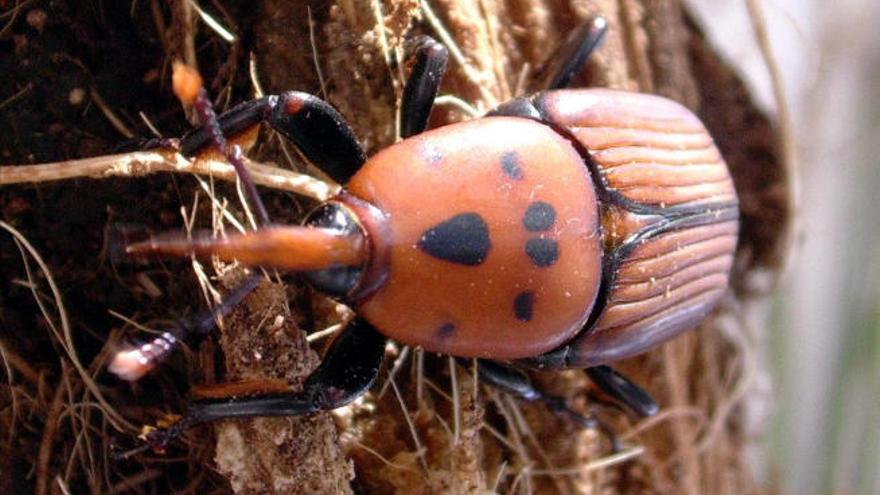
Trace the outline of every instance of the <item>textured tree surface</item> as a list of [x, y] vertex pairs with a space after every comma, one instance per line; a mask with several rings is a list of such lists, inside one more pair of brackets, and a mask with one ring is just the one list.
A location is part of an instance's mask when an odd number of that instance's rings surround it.
[[[265, 285], [226, 321], [220, 337], [132, 388], [101, 373], [103, 361], [119, 334], [105, 335], [123, 323], [105, 312], [111, 308], [153, 329], [199, 303], [197, 284], [188, 263], [118, 266], [100, 255], [107, 223], [143, 223], [156, 230], [179, 229], [181, 205], [191, 214], [195, 190], [201, 193], [195, 216], [203, 228], [219, 221], [202, 189], [187, 177], [68, 182], [47, 186], [15, 186], [0, 191], [3, 219], [20, 229], [53, 268], [76, 331], [82, 359], [107, 397], [131, 425], [119, 433], [106, 410], [84, 407], [73, 422], [56, 412], [95, 400], [47, 336], [47, 320], [33, 299], [18, 250], [5, 233], [0, 245], [0, 276], [7, 280], [1, 301], [3, 356], [33, 356], [31, 364], [7, 365], [12, 377], [0, 395], [0, 437], [12, 439], [1, 446], [0, 487], [49, 492], [56, 476], [68, 485], [98, 492], [133, 489], [144, 492], [331, 493], [761, 493], [744, 461], [756, 431], [749, 421], [749, 399], [760, 374], [755, 357], [766, 293], [784, 254], [789, 214], [787, 184], [773, 126], [753, 107], [741, 82], [717, 57], [677, 2], [640, 0], [430, 0], [428, 13], [418, 0], [311, 2], [221, 2], [202, 6], [240, 37], [230, 45], [206, 28], [188, 2], [135, 4], [133, 17], [112, 9], [86, 19], [84, 12], [36, 3], [48, 16], [47, 28], [36, 29], [30, 15], [11, 22], [12, 40], [0, 48], [15, 89], [0, 88], [3, 100], [27, 88], [3, 109], [2, 163], [31, 163], [107, 153], [122, 139], [107, 123], [92, 93], [87, 107], [72, 107], [73, 88], [95, 88], [137, 134], [148, 134], [136, 112], [143, 111], [168, 136], [185, 129], [183, 114], [167, 88], [169, 59], [197, 62], [220, 109], [253, 96], [247, 58], [253, 53], [254, 76], [267, 94], [293, 89], [321, 95], [344, 114], [370, 154], [395, 141], [395, 120], [407, 68], [401, 61], [405, 38], [427, 33], [450, 44], [453, 56], [440, 94], [454, 96], [482, 112], [514, 96], [537, 89], [542, 63], [577, 24], [600, 12], [611, 24], [609, 39], [574, 83], [655, 93], [680, 101], [703, 118], [731, 168], [741, 200], [742, 224], [732, 291], [702, 327], [644, 355], [621, 363], [619, 369], [654, 394], [664, 408], [657, 417], [639, 422], [613, 407], [600, 406], [587, 379], [578, 371], [533, 375], [548, 391], [568, 397], [576, 409], [596, 412], [639, 455], [623, 460], [610, 457], [607, 442], [595, 431], [581, 429], [537, 405], [523, 403], [474, 384], [470, 371], [442, 357], [392, 347], [375, 391], [349, 408], [305, 418], [227, 422], [197, 429], [163, 456], [143, 455], [121, 462], [105, 458], [112, 442], [131, 443], [132, 427], [156, 423], [163, 413], [183, 411], [188, 381], [207, 383], [272, 377], [297, 387], [317, 363], [328, 338], [308, 344], [303, 334], [339, 323], [347, 312], [292, 281]], [[320, 174], [266, 130], [253, 156]], [[273, 220], [294, 222], [310, 204], [285, 195], [265, 193]], [[432, 127], [469, 118], [457, 105], [443, 103], [434, 110]], [[228, 267], [201, 267], [221, 288], [238, 273]], [[230, 188], [218, 187], [216, 197], [238, 215], [237, 197]], [[50, 450], [31, 476], [27, 467], [40, 447]], [[33, 79], [35, 73], [52, 75], [53, 87]], [[21, 406], [40, 412], [22, 419]], [[133, 33], [135, 41], [123, 42], [121, 33]]]

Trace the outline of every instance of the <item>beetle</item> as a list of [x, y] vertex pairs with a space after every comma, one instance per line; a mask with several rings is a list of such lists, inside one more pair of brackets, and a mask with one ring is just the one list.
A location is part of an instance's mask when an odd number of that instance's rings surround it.
[[[738, 234], [738, 201], [727, 166], [702, 122], [685, 107], [659, 96], [603, 89], [563, 89], [603, 38], [608, 26], [602, 17], [594, 17], [573, 34], [554, 57], [545, 90], [504, 103], [481, 118], [424, 131], [449, 57], [444, 46], [425, 36], [415, 43], [413, 69], [402, 96], [402, 140], [368, 159], [342, 116], [327, 103], [307, 93], [289, 92], [244, 103], [216, 118], [201, 104], [204, 125], [181, 137], [179, 151], [190, 158], [215, 147], [226, 151], [264, 224], [257, 230], [220, 239], [164, 235], [126, 247], [129, 254], [200, 255], [299, 272], [315, 288], [351, 306], [357, 314], [336, 339], [300, 392], [278, 392], [226, 400], [193, 401], [183, 419], [168, 429], [151, 431], [146, 440], [158, 449], [187, 426], [223, 418], [307, 414], [343, 406], [367, 391], [377, 377], [388, 339], [434, 352], [475, 359], [481, 380], [528, 400], [541, 400], [591, 426], [589, 420], [569, 409], [563, 400], [536, 389], [522, 369], [583, 368], [600, 388], [640, 415], [653, 415], [659, 407], [649, 394], [607, 365], [642, 352], [700, 323], [726, 290]], [[294, 142], [304, 155], [345, 188], [309, 213], [301, 226], [271, 225], [243, 165], [224, 139], [242, 140], [264, 121]], [[172, 350], [178, 341], [208, 332], [216, 316], [238, 303], [259, 282], [252, 275], [215, 309], [140, 346], [119, 352], [110, 369], [124, 378], [136, 379]]]

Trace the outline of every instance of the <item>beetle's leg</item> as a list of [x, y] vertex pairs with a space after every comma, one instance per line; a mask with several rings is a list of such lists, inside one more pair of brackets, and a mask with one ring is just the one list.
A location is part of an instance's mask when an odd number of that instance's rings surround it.
[[[164, 359], [183, 341], [194, 341], [200, 339], [215, 328], [217, 318], [225, 315], [258, 286], [262, 274], [252, 274], [225, 296], [217, 306], [201, 313], [191, 320], [178, 322], [175, 328], [167, 330], [147, 342], [119, 352], [115, 356], [108, 368], [111, 372], [124, 379], [132, 381], [138, 379], [153, 368]], [[203, 87], [199, 87], [193, 104], [203, 125], [197, 132], [204, 140], [204, 145], [212, 145], [222, 152], [235, 169], [250, 204], [262, 225], [269, 224], [268, 214], [257, 192], [256, 187], [244, 163], [241, 147], [236, 143], [228, 145], [225, 132], [235, 130], [235, 126], [228, 123], [242, 112], [226, 112], [232, 116], [226, 118], [227, 125], [225, 129], [217, 117], [206, 91]], [[247, 109], [251, 113], [260, 106], [251, 104]]]
[[195, 343], [210, 333], [216, 326], [217, 319], [227, 314], [258, 286], [262, 276], [260, 272], [249, 276], [225, 296], [218, 305], [197, 314], [192, 318], [180, 321], [173, 327], [162, 332], [157, 336], [144, 343], [120, 351], [116, 354], [108, 367], [109, 371], [126, 380], [133, 381], [140, 378], [151, 370], [169, 355], [182, 342]]
[[[348, 123], [332, 106], [317, 97], [301, 92], [288, 92], [281, 95], [271, 95], [240, 104], [218, 117], [219, 127], [224, 134], [235, 137], [246, 135], [255, 131], [258, 124], [265, 121], [277, 131], [294, 142], [307, 159], [323, 170], [334, 180], [343, 185], [359, 169], [367, 158]], [[211, 132], [203, 126], [188, 133], [180, 141], [180, 152], [186, 156], [193, 156], [199, 153], [211, 142]]]
[[576, 368], [584, 368], [587, 375], [601, 390], [640, 416], [645, 417], [654, 415], [659, 409], [658, 404], [648, 393], [621, 374], [606, 365], [591, 366], [587, 363], [579, 362], [570, 358], [571, 346], [566, 346], [539, 356], [518, 361], [521, 366], [542, 370], [552, 370]]
[[586, 22], [570, 34], [565, 42], [557, 49], [544, 66], [542, 71], [545, 75], [540, 87], [547, 89], [560, 89], [566, 87], [572, 78], [582, 67], [588, 58], [602, 42], [608, 28], [607, 22], [604, 17], [596, 16]]
[[643, 417], [653, 416], [659, 409], [657, 402], [644, 390], [610, 367], [604, 365], [586, 368], [585, 372], [589, 377], [600, 389], [625, 405], [631, 410]]
[[[479, 378], [483, 382], [527, 401], [539, 401], [544, 403], [554, 412], [564, 416], [585, 428], [599, 428], [608, 439], [613, 451], [616, 452], [620, 450], [620, 443], [610, 428], [594, 418], [583, 415], [570, 408], [564, 398], [548, 394], [535, 387], [527, 374], [519, 369], [489, 360], [477, 359], [478, 374]], [[460, 359], [461, 364], [470, 360]]]
[[338, 183], [344, 184], [357, 172], [366, 160], [366, 156], [350, 126], [338, 112], [326, 102], [310, 94], [299, 92], [288, 92], [279, 96], [276, 104], [267, 118], [268, 123], [277, 131], [291, 139], [306, 157]]
[[[260, 123], [265, 120], [277, 102], [278, 97], [273, 95], [259, 98], [239, 104], [219, 115], [216, 120], [220, 130], [227, 139], [234, 142], [247, 135], [255, 133]], [[200, 153], [212, 144], [211, 131], [206, 125], [188, 131], [180, 140], [179, 147], [180, 153], [187, 157], [192, 157]]]
[[408, 62], [412, 62], [412, 69], [403, 91], [401, 106], [401, 137], [406, 138], [423, 132], [426, 127], [438, 90], [446, 71], [449, 55], [446, 47], [429, 36], [419, 36], [407, 41]]
[[222, 153], [234, 168], [248, 201], [261, 225], [267, 225], [269, 221], [268, 213], [257, 191], [256, 186], [243, 160], [243, 151], [240, 145], [233, 142], [230, 147], [227, 141], [224, 130], [219, 122], [211, 101], [205, 89], [201, 86], [197, 93], [193, 105], [202, 124], [202, 128], [208, 135], [210, 143]]
[[342, 407], [365, 393], [375, 383], [384, 355], [386, 339], [364, 320], [354, 319], [342, 332], [327, 352], [318, 368], [306, 379], [301, 392], [265, 394], [238, 398], [202, 400], [192, 402], [183, 418], [169, 427], [152, 430], [145, 435], [148, 445], [155, 450], [161, 450], [174, 438], [180, 435], [185, 429], [195, 425], [223, 419], [276, 416], [300, 416]]

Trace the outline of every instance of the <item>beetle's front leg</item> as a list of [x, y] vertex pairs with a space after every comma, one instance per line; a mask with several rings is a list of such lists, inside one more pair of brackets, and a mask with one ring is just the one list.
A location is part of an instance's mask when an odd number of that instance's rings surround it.
[[[259, 124], [265, 121], [274, 129], [292, 141], [308, 159], [340, 184], [345, 184], [366, 160], [366, 155], [357, 140], [351, 128], [339, 112], [324, 101], [310, 94], [299, 92], [288, 92], [280, 95], [271, 95], [240, 104], [219, 116], [217, 120], [222, 134], [228, 136], [231, 141], [254, 132]], [[180, 152], [185, 156], [194, 156], [211, 144], [211, 130], [204, 125], [186, 134], [180, 141]]]
[[144, 435], [149, 448], [159, 451], [163, 450], [168, 443], [188, 428], [200, 424], [224, 419], [277, 416], [300, 416], [342, 407], [365, 393], [375, 383], [384, 355], [386, 339], [364, 320], [354, 319], [342, 332], [327, 352], [318, 368], [306, 380], [300, 393], [275, 393], [229, 398], [194, 401], [189, 406], [183, 418], [171, 426], [150, 431]]
[[594, 384], [604, 392], [633, 412], [642, 417], [652, 416], [658, 412], [659, 408], [658, 404], [646, 391], [612, 368], [606, 365], [589, 366], [588, 363], [578, 362], [570, 357], [572, 351], [569, 345], [536, 357], [519, 361], [520, 365], [539, 370], [553, 370], [577, 368], [582, 368]]
[[223, 297], [219, 304], [201, 312], [190, 319], [177, 322], [175, 326], [144, 342], [119, 351], [108, 366], [108, 370], [124, 380], [133, 381], [137, 380], [153, 369], [166, 358], [183, 342], [194, 344], [209, 334], [216, 328], [217, 320], [226, 315], [259, 285], [263, 275], [259, 272], [250, 275]]

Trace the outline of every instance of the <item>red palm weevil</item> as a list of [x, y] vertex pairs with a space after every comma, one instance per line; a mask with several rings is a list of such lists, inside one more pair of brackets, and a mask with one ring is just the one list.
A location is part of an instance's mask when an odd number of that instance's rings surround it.
[[[339, 335], [301, 392], [193, 402], [183, 420], [169, 429], [151, 431], [147, 442], [158, 448], [189, 425], [225, 418], [306, 414], [340, 407], [364, 393], [376, 380], [387, 339], [462, 358], [476, 358], [480, 379], [528, 400], [540, 400], [591, 425], [559, 399], [536, 389], [521, 368], [583, 368], [599, 387], [641, 415], [655, 414], [658, 405], [648, 394], [607, 365], [644, 351], [700, 323], [726, 290], [738, 233], [738, 200], [726, 164], [701, 121], [683, 106], [658, 96], [602, 89], [563, 89], [602, 39], [608, 26], [600, 16], [581, 27], [560, 50], [544, 91], [511, 100], [477, 119], [426, 131], [427, 122], [449, 56], [444, 46], [425, 36], [414, 43], [412, 73], [405, 87], [402, 104], [402, 140], [368, 159], [343, 117], [326, 102], [300, 91], [258, 98], [215, 117], [205, 97], [199, 107], [204, 125], [181, 138], [179, 152], [189, 157], [214, 148], [228, 150], [224, 137], [250, 134], [263, 120], [294, 142], [304, 155], [345, 188], [308, 215], [302, 226], [271, 225], [234, 146], [228, 154], [264, 224], [258, 230], [221, 239], [167, 235], [127, 247], [132, 254], [212, 255], [249, 264], [301, 272], [312, 286], [350, 305], [358, 314]], [[217, 313], [227, 311], [257, 285], [253, 275], [209, 314], [117, 356], [110, 370], [130, 379], [138, 378], [171, 350], [178, 341], [207, 333]]]

